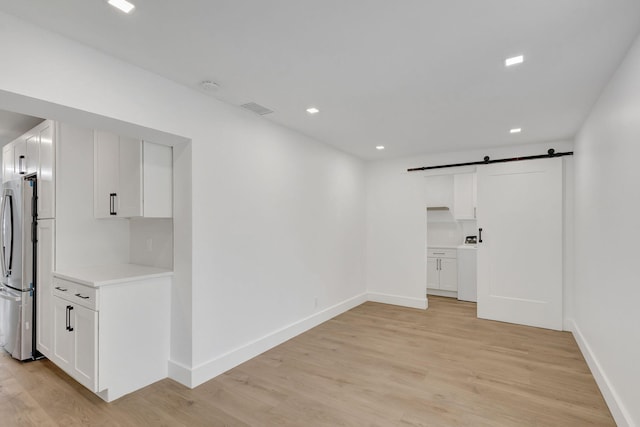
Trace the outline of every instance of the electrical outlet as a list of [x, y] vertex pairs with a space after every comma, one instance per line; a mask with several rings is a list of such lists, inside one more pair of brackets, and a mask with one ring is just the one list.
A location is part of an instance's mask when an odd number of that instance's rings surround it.
[[148, 252], [152, 252], [153, 250], [153, 240], [150, 238], [149, 237], [146, 241], [146, 249]]
[[314, 297], [314, 308], [317, 308], [318, 306], [318, 297], [316, 297], [318, 296]]

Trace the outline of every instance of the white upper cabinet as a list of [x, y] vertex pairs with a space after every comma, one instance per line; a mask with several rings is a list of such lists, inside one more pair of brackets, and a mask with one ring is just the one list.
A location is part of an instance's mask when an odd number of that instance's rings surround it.
[[13, 143], [9, 143], [3, 147], [2, 153], [3, 177], [3, 183], [11, 180], [14, 176], [15, 171], [14, 160], [14, 152], [15, 152]]
[[145, 217], [168, 218], [172, 216], [172, 148], [136, 139], [119, 136], [109, 132], [94, 131], [94, 214], [96, 218], [133, 217]]
[[426, 203], [427, 207], [447, 207], [451, 208], [453, 204], [453, 179], [451, 175], [436, 175], [426, 177], [426, 187], [427, 191], [426, 196]]
[[[51, 218], [55, 218], [55, 156], [56, 124], [48, 119], [40, 125], [36, 127], [38, 139], [38, 160], [37, 164], [38, 190], [38, 215], [40, 219]], [[34, 151], [28, 143], [27, 146], [27, 152], [28, 156]], [[29, 169], [32, 161], [28, 159], [27, 165]]]
[[50, 120], [45, 120], [30, 131], [3, 147], [3, 182], [33, 174], [37, 174], [38, 182], [38, 216], [42, 219], [55, 218], [55, 183], [54, 179], [55, 171], [55, 123]]
[[475, 220], [476, 218], [477, 195], [476, 188], [476, 173], [463, 173], [454, 175], [454, 218], [457, 220]]
[[145, 141], [143, 144], [143, 184], [144, 216], [157, 218], [172, 217], [173, 197], [172, 199], [173, 177], [172, 169], [173, 159], [172, 148], [167, 146], [152, 143]]
[[[27, 134], [17, 139], [12, 143], [14, 146], [14, 165], [15, 169], [14, 174], [15, 177], [24, 176], [28, 174], [29, 172], [27, 168], [27, 151], [26, 142], [28, 139], [31, 147], [35, 146], [37, 154], [38, 140], [37, 135], [29, 135]], [[35, 159], [30, 162], [32, 166], [37, 163], [37, 159]], [[31, 173], [35, 172], [37, 168], [33, 167]]]

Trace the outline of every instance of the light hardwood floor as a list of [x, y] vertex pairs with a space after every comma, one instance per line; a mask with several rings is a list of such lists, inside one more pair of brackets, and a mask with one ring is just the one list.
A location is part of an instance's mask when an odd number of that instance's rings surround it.
[[273, 426], [403, 426], [560, 426], [615, 425], [571, 334], [475, 319], [475, 304], [429, 296], [430, 309], [425, 311], [368, 302], [311, 330], [192, 390], [166, 379], [108, 405], [78, 384], [47, 360], [20, 364], [4, 353], [0, 357], [0, 426], [111, 426]]

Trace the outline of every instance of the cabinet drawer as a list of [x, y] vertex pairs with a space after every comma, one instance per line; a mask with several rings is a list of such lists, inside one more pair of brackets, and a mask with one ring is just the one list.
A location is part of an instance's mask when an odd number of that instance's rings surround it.
[[433, 248], [428, 248], [427, 255], [428, 257], [433, 258], [456, 258], [457, 256], [457, 250], [455, 249]]
[[62, 298], [69, 300], [71, 295], [75, 292], [75, 289], [77, 285], [76, 283], [68, 281], [54, 277], [53, 280], [53, 294]]
[[53, 294], [66, 300], [93, 310], [97, 310], [97, 289], [77, 283], [55, 277], [53, 278]]

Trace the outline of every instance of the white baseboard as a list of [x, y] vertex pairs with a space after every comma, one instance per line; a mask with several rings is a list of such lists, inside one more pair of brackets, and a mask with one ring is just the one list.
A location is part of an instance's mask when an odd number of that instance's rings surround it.
[[193, 388], [192, 383], [192, 370], [188, 367], [181, 363], [170, 360], [168, 362], [168, 377], [190, 388]]
[[617, 425], [621, 427], [630, 427], [635, 426], [630, 415], [622, 403], [618, 395], [598, 360], [574, 319], [567, 319], [568, 328], [573, 334], [580, 349], [610, 410]]
[[[189, 387], [195, 387], [260, 354], [308, 330], [367, 301], [367, 294], [363, 293], [321, 311], [251, 342], [195, 367], [191, 371]], [[181, 378], [186, 377], [186, 373], [174, 364], [175, 374]], [[169, 371], [172, 372], [172, 364]]]
[[415, 298], [377, 293], [363, 293], [339, 303], [276, 331], [197, 366], [192, 369], [178, 362], [170, 360], [168, 366], [168, 377], [188, 387], [193, 388], [262, 353], [316, 326], [365, 302], [370, 301], [421, 309], [426, 309], [428, 305], [426, 298]]
[[401, 306], [412, 308], [425, 309], [429, 306], [428, 305], [427, 298], [417, 298], [394, 295], [378, 293], [371, 293], [371, 292], [367, 294], [367, 300], [370, 301]]

